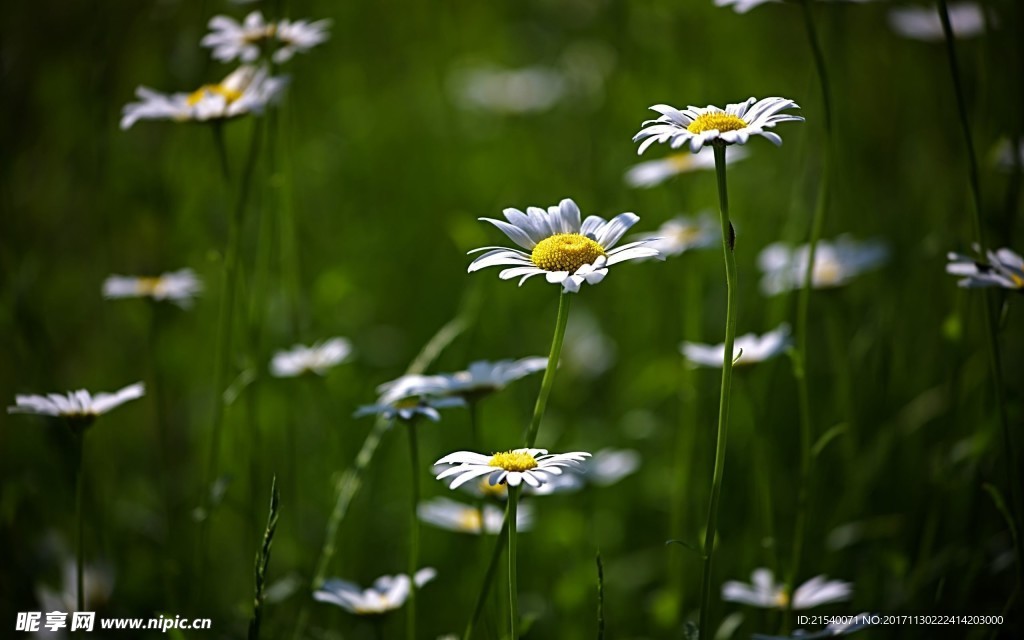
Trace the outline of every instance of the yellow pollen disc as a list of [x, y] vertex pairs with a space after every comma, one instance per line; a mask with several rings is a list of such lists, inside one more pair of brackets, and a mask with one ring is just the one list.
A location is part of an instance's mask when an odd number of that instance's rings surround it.
[[741, 129], [747, 126], [747, 123], [739, 117], [717, 112], [710, 112], [698, 116], [686, 129], [693, 134], [699, 134], [707, 131], [716, 130], [720, 132], [733, 131]]
[[399, 400], [393, 403], [393, 407], [396, 409], [412, 409], [417, 407], [421, 402], [419, 397], [414, 396]]
[[491, 485], [489, 481], [485, 478], [478, 485], [480, 491], [483, 495], [498, 498], [505, 498], [507, 494], [507, 486], [500, 484]]
[[1011, 280], [1016, 288], [1024, 288], [1024, 278], [1020, 277], [1015, 274], [1011, 273], [1010, 276]]
[[483, 521], [480, 510], [471, 508], [467, 508], [459, 514], [458, 523], [459, 530], [470, 532], [478, 532], [482, 531]]
[[787, 593], [781, 590], [777, 595], [775, 599], [776, 605], [781, 608], [788, 606], [789, 602], [789, 597]]
[[229, 104], [242, 97], [242, 92], [227, 88], [222, 85], [205, 85], [189, 95], [186, 102], [190, 106], [195, 106], [208, 94], [221, 95]]
[[143, 277], [138, 279], [136, 287], [139, 294], [142, 295], [151, 295], [157, 293], [161, 287], [161, 282], [160, 278], [150, 277]]
[[682, 154], [675, 154], [667, 157], [666, 160], [672, 168], [678, 171], [685, 171], [691, 168], [693, 164], [693, 154], [689, 153], [684, 153]]
[[842, 274], [839, 265], [833, 261], [826, 261], [828, 262], [817, 263], [814, 272], [814, 279], [817, 284], [827, 286], [836, 285], [839, 281]]
[[530, 454], [524, 451], [508, 451], [494, 454], [489, 462], [489, 466], [496, 467], [513, 472], [521, 472], [536, 468], [538, 464], [535, 458]]
[[574, 274], [582, 265], [593, 264], [600, 256], [607, 256], [603, 247], [594, 240], [577, 233], [560, 233], [548, 237], [536, 244], [531, 253], [531, 261], [538, 267], [547, 271], [564, 271]]

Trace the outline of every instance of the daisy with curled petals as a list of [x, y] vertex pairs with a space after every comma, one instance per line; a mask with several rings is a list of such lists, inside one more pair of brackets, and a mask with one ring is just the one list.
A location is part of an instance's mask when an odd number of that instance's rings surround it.
[[169, 120], [179, 122], [216, 122], [251, 114], [261, 114], [265, 107], [277, 101], [282, 94], [287, 82], [285, 77], [271, 76], [266, 68], [243, 65], [230, 74], [218, 84], [205, 85], [191, 93], [164, 94], [145, 87], [139, 87], [135, 93], [141, 101], [124, 106], [120, 127], [125, 130], [140, 120]]
[[201, 41], [201, 46], [212, 49], [212, 57], [222, 62], [230, 62], [236, 59], [248, 63], [256, 61], [264, 50], [273, 48], [273, 61], [279, 64], [289, 61], [295, 53], [307, 51], [329, 39], [328, 29], [330, 20], [312, 21], [306, 20], [273, 22], [265, 20], [261, 12], [253, 11], [241, 23], [225, 15], [216, 16], [209, 21], [210, 32]]
[[352, 614], [364, 616], [380, 616], [402, 607], [411, 595], [413, 588], [418, 589], [436, 577], [436, 570], [428, 567], [418, 570], [412, 579], [407, 575], [383, 576], [377, 579], [370, 588], [364, 589], [351, 582], [335, 578], [326, 581], [313, 595], [315, 600], [336, 605]]
[[[792, 344], [789, 324], [782, 324], [776, 329], [761, 336], [751, 333], [735, 338], [733, 363], [738, 366], [752, 364], [773, 358], [787, 350]], [[680, 348], [685, 358], [694, 366], [723, 367], [725, 350], [724, 344], [710, 345], [691, 342], [683, 342]]]
[[[968, 288], [995, 287], [1024, 292], [1024, 258], [1007, 247], [994, 251], [987, 251], [987, 261], [952, 252], [948, 254], [949, 263], [946, 267], [947, 273], [963, 277], [959, 282], [959, 286]], [[975, 247], [976, 252], [980, 253], [980, 247]]]
[[[440, 497], [419, 504], [418, 513], [421, 520], [439, 528], [451, 531], [478, 535], [482, 533], [493, 535], [500, 533], [504, 520], [504, 510], [492, 504], [486, 504], [480, 508]], [[533, 515], [527, 504], [517, 511], [517, 527], [520, 532], [531, 528]]]
[[793, 108], [800, 108], [794, 101], [776, 96], [759, 100], [752, 97], [744, 102], [728, 105], [724, 110], [711, 104], [704, 108], [692, 106], [682, 110], [664, 104], [654, 105], [650, 109], [662, 115], [657, 119], [645, 121], [642, 128], [633, 138], [633, 142], [640, 142], [638, 156], [655, 143], [668, 143], [673, 150], [687, 145], [694, 154], [707, 145], [724, 145], [745, 144], [751, 136], [760, 135], [778, 146], [783, 142], [779, 135], [769, 130], [781, 122], [794, 121], [803, 121], [804, 117], [780, 112]]
[[271, 373], [276, 377], [282, 378], [299, 376], [308, 373], [312, 373], [323, 376], [327, 370], [346, 361], [352, 353], [351, 343], [346, 338], [336, 337], [326, 341], [316, 343], [311, 346], [295, 345], [292, 349], [285, 351], [279, 351], [274, 355], [270, 364]]
[[[714, 154], [711, 149], [706, 148], [697, 153], [682, 152], [673, 154], [660, 159], [642, 162], [631, 167], [625, 175], [625, 181], [629, 186], [639, 188], [648, 188], [656, 186], [677, 175], [702, 170], [714, 170]], [[747, 156], [747, 152], [737, 149], [727, 158], [730, 164]]]
[[473, 250], [469, 253], [485, 252], [470, 264], [468, 271], [473, 272], [491, 266], [509, 266], [498, 274], [501, 279], [520, 278], [520, 285], [532, 276], [544, 275], [549, 283], [560, 284], [565, 292], [577, 292], [584, 282], [595, 284], [603, 280], [610, 266], [633, 259], [658, 256], [657, 251], [646, 245], [648, 241], [644, 240], [633, 242], [614, 248], [622, 236], [640, 219], [635, 213], [621, 213], [609, 221], [597, 216], [589, 216], [581, 222], [580, 208], [570, 199], [565, 199], [557, 206], [551, 206], [546, 210], [530, 206], [525, 213], [515, 208], [504, 209], [504, 216], [508, 222], [487, 218], [479, 219], [494, 225], [524, 250], [501, 247], [485, 247]]
[[140, 382], [125, 387], [114, 393], [98, 393], [94, 395], [85, 390], [69, 392], [65, 395], [53, 393], [45, 395], [16, 395], [16, 405], [8, 407], [8, 413], [23, 413], [65, 418], [74, 426], [88, 426], [99, 416], [129, 401], [140, 398], [144, 395], [144, 384]]
[[170, 301], [182, 307], [189, 307], [202, 290], [202, 282], [191, 269], [183, 269], [173, 272], [168, 272], [156, 277], [146, 277], [111, 275], [104, 281], [102, 290], [104, 298], [113, 299], [148, 297], [156, 301]]
[[408, 422], [422, 415], [435, 423], [441, 421], [438, 409], [465, 406], [465, 401], [459, 396], [443, 397], [444, 381], [440, 376], [407, 375], [392, 381], [379, 385], [377, 390], [380, 395], [376, 404], [360, 406], [353, 416], [360, 417], [371, 415], [378, 415], [390, 420], [399, 419]]
[[852, 585], [847, 581], [827, 580], [825, 576], [821, 575], [815, 577], [796, 588], [794, 592], [791, 605], [784, 586], [775, 582], [772, 570], [761, 568], [752, 572], [752, 583], [748, 584], [735, 581], [727, 581], [722, 588], [722, 600], [771, 609], [785, 609], [790, 606], [794, 610], [804, 610], [827, 604], [849, 600], [852, 596]]

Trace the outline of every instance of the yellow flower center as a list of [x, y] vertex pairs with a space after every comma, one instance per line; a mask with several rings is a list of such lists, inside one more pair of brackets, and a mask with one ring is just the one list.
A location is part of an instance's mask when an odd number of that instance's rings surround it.
[[466, 508], [460, 513], [457, 524], [458, 528], [462, 531], [473, 533], [481, 532], [483, 527], [483, 520], [480, 510], [473, 508]]
[[784, 608], [788, 606], [789, 602], [789, 598], [788, 594], [784, 591], [779, 591], [776, 596], [775, 600], [775, 604], [780, 608]]
[[161, 288], [161, 279], [156, 277], [143, 277], [138, 279], [137, 284], [137, 292], [141, 295], [152, 295], [157, 293]]
[[188, 106], [195, 106], [209, 94], [222, 96], [226, 101], [229, 104], [241, 98], [242, 92], [232, 89], [226, 87], [221, 84], [215, 85], [205, 85], [189, 95], [187, 99]]
[[478, 486], [481, 493], [486, 496], [503, 499], [507, 496], [507, 486], [500, 484], [491, 485], [489, 481], [486, 479], [481, 480]]
[[1012, 282], [1016, 288], [1021, 289], [1019, 288], [1024, 288], [1024, 278], [1021, 277], [1013, 273], [1009, 273]]
[[688, 125], [687, 130], [694, 134], [698, 134], [713, 130], [721, 132], [740, 130], [748, 125], [743, 119], [736, 116], [718, 112], [710, 112], [701, 115]]
[[693, 154], [689, 153], [682, 153], [678, 154], [674, 154], [666, 157], [666, 161], [675, 171], [685, 171], [691, 168], [693, 164]]
[[531, 261], [538, 267], [547, 271], [563, 271], [574, 273], [582, 266], [594, 263], [598, 257], [606, 256], [604, 248], [594, 240], [577, 233], [560, 233], [548, 237], [536, 244], [531, 253]]
[[404, 398], [394, 402], [392, 406], [396, 409], [413, 409], [421, 404], [421, 399], [417, 396], [412, 396], [410, 397]]
[[814, 279], [817, 284], [821, 286], [832, 286], [837, 284], [841, 280], [842, 271], [839, 265], [835, 261], [830, 260], [822, 262], [817, 262], [814, 274]]
[[539, 465], [536, 460], [532, 455], [525, 451], [508, 451], [494, 454], [488, 464], [493, 467], [497, 467], [510, 472], [522, 472], [535, 468]]

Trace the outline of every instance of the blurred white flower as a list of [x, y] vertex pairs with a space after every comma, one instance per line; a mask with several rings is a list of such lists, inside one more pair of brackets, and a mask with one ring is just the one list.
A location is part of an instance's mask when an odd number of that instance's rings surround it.
[[[625, 181], [630, 187], [645, 188], [654, 187], [679, 174], [702, 170], [714, 170], [714, 151], [709, 148], [704, 148], [696, 153], [680, 152], [655, 160], [641, 162], [631, 167], [625, 175]], [[748, 152], [742, 149], [736, 149], [727, 156], [727, 164], [731, 164], [748, 156]]]
[[573, 452], [561, 454], [548, 454], [546, 449], [522, 448], [494, 454], [490, 456], [468, 451], [460, 451], [449, 454], [438, 460], [434, 465], [451, 465], [436, 476], [439, 480], [452, 476], [456, 476], [449, 488], [454, 489], [471, 480], [486, 476], [490, 485], [505, 484], [515, 487], [522, 483], [535, 488], [550, 481], [553, 476], [562, 475], [564, 467], [570, 467], [578, 464], [591, 455], [585, 452]]
[[455, 102], [461, 107], [505, 114], [524, 114], [541, 112], [550, 109], [565, 97], [568, 85], [565, 75], [555, 68], [536, 66], [514, 69], [505, 69], [495, 66], [487, 65], [458, 70], [450, 76], [449, 88]]
[[617, 355], [617, 347], [615, 341], [609, 336], [602, 332], [597, 318], [584, 307], [580, 307], [571, 314], [566, 332], [560, 365], [573, 375], [586, 378], [594, 378], [608, 370], [615, 362]]
[[315, 600], [336, 605], [355, 615], [381, 615], [400, 608], [406, 601], [413, 586], [418, 589], [436, 577], [436, 570], [428, 567], [418, 570], [412, 580], [408, 575], [382, 576], [375, 581], [372, 587], [363, 589], [354, 583], [334, 578], [326, 581], [313, 595]]
[[583, 462], [583, 476], [588, 483], [600, 486], [609, 486], [615, 484], [624, 478], [634, 473], [639, 469], [641, 462], [641, 455], [635, 450], [606, 448], [596, 452], [592, 458]]
[[[740, 603], [763, 608], [778, 609], [785, 609], [790, 603], [784, 586], [775, 582], [772, 570], [760, 568], [752, 572], [752, 585], [735, 581], [727, 581], [722, 588], [722, 598], [726, 601]], [[809, 609], [825, 604], [844, 601], [852, 598], [852, 584], [844, 581], [827, 580], [825, 576], [820, 575], [813, 578], [796, 588], [793, 596], [792, 609], [797, 610]]]
[[[72, 557], [66, 557], [62, 562], [60, 586], [56, 590], [44, 584], [37, 585], [35, 590], [37, 600], [45, 616], [45, 612], [58, 611], [70, 613], [77, 611], [77, 575], [76, 560]], [[114, 587], [114, 575], [109, 566], [102, 564], [86, 564], [83, 568], [84, 603], [86, 611], [101, 611], [108, 603]], [[69, 637], [65, 629], [52, 631], [42, 626], [39, 631], [32, 635], [39, 637], [53, 639]]]
[[16, 406], [8, 407], [8, 413], [23, 413], [66, 418], [73, 421], [87, 423], [99, 416], [129, 401], [140, 398], [144, 395], [144, 384], [140, 382], [128, 386], [114, 393], [98, 393], [94, 395], [85, 390], [69, 392], [65, 395], [53, 393], [46, 395], [16, 395]]
[[782, 142], [780, 135], [767, 130], [773, 128], [779, 123], [789, 121], [803, 121], [804, 117], [780, 112], [793, 108], [800, 108], [793, 100], [775, 97], [758, 100], [752, 97], [742, 103], [728, 104], [725, 110], [712, 105], [703, 108], [690, 106], [682, 110], [663, 104], [654, 105], [650, 109], [661, 114], [658, 119], [645, 121], [641, 129], [633, 138], [633, 142], [640, 142], [638, 156], [655, 143], [668, 143], [673, 150], [687, 145], [695, 154], [705, 145], [724, 145], [745, 144], [751, 136], [759, 135], [780, 146]]
[[439, 376], [408, 375], [380, 385], [376, 388], [380, 395], [376, 404], [360, 406], [353, 416], [379, 415], [389, 419], [398, 419], [410, 421], [419, 416], [423, 416], [435, 422], [441, 421], [438, 409], [465, 406], [465, 400], [459, 396], [437, 397], [443, 392], [445, 381]]
[[[492, 504], [483, 505], [482, 509], [454, 501], [447, 498], [440, 497], [423, 502], [418, 505], [417, 512], [420, 519], [439, 528], [451, 531], [474, 534], [484, 533], [494, 535], [501, 531], [504, 520], [504, 510]], [[522, 504], [517, 511], [517, 531], [526, 531], [532, 526], [533, 518], [532, 507], [528, 504]]]
[[311, 372], [323, 376], [327, 370], [346, 361], [352, 353], [351, 343], [346, 338], [336, 337], [323, 342], [316, 343], [309, 347], [301, 345], [295, 345], [289, 350], [276, 352], [270, 364], [271, 373], [276, 377], [294, 377]]
[[[751, 333], [734, 338], [734, 364], [738, 366], [752, 364], [773, 358], [784, 352], [791, 345], [790, 328], [788, 324], [782, 324], [776, 329], [761, 336]], [[722, 367], [724, 363], [725, 344], [712, 345], [689, 342], [683, 342], [680, 348], [685, 358], [695, 366]]]
[[245, 63], [255, 62], [260, 56], [264, 47], [277, 47], [273, 51], [273, 60], [277, 63], [287, 62], [296, 52], [305, 52], [329, 39], [328, 28], [331, 22], [327, 20], [312, 22], [307, 20], [267, 22], [260, 11], [253, 11], [241, 23], [230, 17], [222, 15], [213, 17], [209, 23], [210, 32], [201, 41], [201, 46], [212, 49], [212, 58], [224, 62], [230, 62], [237, 59]]
[[1024, 139], [1019, 139], [1015, 142], [1004, 138], [998, 142], [994, 150], [995, 162], [997, 167], [1005, 171], [1014, 171], [1019, 164], [1024, 166]]
[[[812, 274], [812, 287], [818, 289], [842, 286], [860, 274], [880, 267], [888, 259], [888, 248], [879, 241], [858, 242], [843, 234], [833, 242], [822, 240], [818, 242]], [[805, 278], [809, 252], [808, 244], [793, 248], [783, 243], [773, 243], [761, 251], [758, 258], [758, 265], [763, 274], [760, 287], [764, 295], [773, 295], [802, 288]]]
[[257, 114], [280, 97], [287, 83], [287, 77], [270, 76], [266, 68], [243, 65], [230, 74], [218, 84], [206, 85], [191, 93], [164, 94], [145, 87], [139, 87], [135, 93], [142, 102], [130, 103], [124, 107], [120, 125], [122, 129], [128, 129], [141, 119], [204, 122], [234, 118], [251, 113]]
[[[949, 262], [946, 267], [947, 273], [964, 277], [959, 282], [959, 286], [968, 288], [997, 287], [1024, 292], [1024, 258], [1007, 247], [994, 251], [987, 251], [988, 262], [957, 253], [948, 253]], [[976, 251], [980, 252], [980, 248], [975, 247]]]
[[[945, 38], [937, 5], [926, 7], [904, 7], [890, 9], [888, 16], [889, 25], [897, 34], [907, 38], [924, 41], [939, 42]], [[955, 38], [973, 38], [985, 32], [985, 17], [981, 6], [972, 2], [949, 3], [948, 8], [951, 27]]]
[[656, 232], [638, 237], [648, 241], [648, 246], [655, 248], [662, 256], [676, 256], [693, 249], [706, 248], [715, 246], [721, 241], [719, 221], [709, 213], [705, 212], [695, 217], [679, 216], [664, 223]]
[[112, 275], [103, 282], [103, 296], [108, 299], [147, 297], [157, 301], [171, 301], [182, 307], [189, 307], [202, 290], [202, 282], [191, 269], [184, 269], [165, 273], [155, 277], [147, 277]]
[[[715, 5], [721, 7], [733, 7], [736, 13], [745, 13], [758, 6], [769, 3], [780, 3], [784, 0], [714, 0]], [[873, 0], [827, 0], [825, 1], [840, 2], [863, 3], [875, 1]], [[801, 0], [794, 0], [798, 2]]]
[[[548, 360], [543, 357], [527, 357], [519, 360], [483, 361], [473, 361], [465, 371], [432, 375], [411, 375], [403, 377], [399, 382], [415, 393], [422, 393], [442, 395], [456, 395], [472, 400], [503, 389], [510, 383], [531, 374], [545, 370]], [[385, 391], [393, 388], [390, 383], [381, 387]]]
[[473, 260], [467, 271], [472, 272], [488, 267], [501, 265], [513, 267], [501, 270], [500, 279], [520, 278], [520, 285], [532, 276], [544, 275], [549, 283], [561, 285], [565, 292], [577, 292], [584, 282], [595, 284], [601, 282], [612, 265], [639, 258], [660, 256], [655, 249], [645, 246], [647, 241], [631, 242], [613, 249], [628, 229], [640, 219], [633, 213], [623, 213], [608, 221], [598, 216], [588, 216], [581, 224], [581, 213], [575, 202], [564, 198], [558, 206], [552, 206], [545, 210], [530, 206], [526, 213], [512, 208], [503, 210], [508, 222], [487, 218], [479, 219], [494, 225], [518, 245], [531, 252], [500, 247], [486, 247], [475, 249], [469, 253], [485, 252]]

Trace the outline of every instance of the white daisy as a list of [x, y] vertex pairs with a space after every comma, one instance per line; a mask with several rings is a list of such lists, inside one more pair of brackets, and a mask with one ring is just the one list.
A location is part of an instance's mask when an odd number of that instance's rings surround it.
[[640, 239], [648, 240], [648, 246], [655, 248], [662, 256], [676, 256], [693, 249], [706, 248], [715, 246], [721, 242], [719, 221], [707, 212], [695, 217], [679, 216], [666, 222], [654, 233], [641, 235]]
[[485, 361], [476, 361], [470, 364], [467, 370], [454, 373], [431, 376], [405, 376], [411, 388], [423, 393], [434, 393], [444, 395], [455, 395], [470, 399], [477, 398], [503, 389], [512, 382], [537, 372], [543, 371], [547, 368], [548, 359], [544, 357], [529, 357], [518, 360], [503, 360], [495, 362]]
[[[576, 491], [583, 487], [584, 483], [580, 474], [582, 466], [569, 469], [575, 473], [564, 473], [537, 487], [526, 485], [521, 486], [523, 495], [545, 496], [557, 493]], [[491, 485], [486, 477], [477, 481], [469, 482], [453, 487], [452, 484], [456, 478], [450, 476], [441, 480], [450, 488], [456, 489], [478, 498], [485, 498], [500, 501], [508, 500], [508, 487], [504, 484]], [[449, 464], [434, 464], [433, 473], [437, 475], [449, 469]]]
[[794, 101], [776, 96], [759, 100], [752, 97], [742, 103], [728, 104], [725, 110], [712, 105], [703, 108], [690, 106], [682, 110], [663, 104], [653, 105], [650, 109], [661, 114], [658, 119], [645, 121], [641, 129], [633, 138], [634, 142], [641, 142], [638, 148], [638, 156], [655, 143], [669, 143], [671, 148], [676, 149], [688, 145], [691, 151], [696, 153], [706, 144], [722, 145], [745, 144], [751, 135], [760, 135], [779, 146], [783, 142], [779, 135], [768, 130], [785, 121], [804, 121], [802, 116], [780, 113], [789, 108], [800, 108]]
[[520, 285], [530, 277], [543, 274], [549, 283], [562, 285], [565, 292], [577, 292], [584, 281], [594, 285], [604, 279], [610, 266], [633, 259], [659, 256], [656, 250], [645, 245], [649, 242], [644, 240], [629, 243], [613, 249], [628, 229], [640, 219], [635, 213], [622, 213], [609, 221], [597, 216], [589, 216], [581, 222], [580, 208], [570, 199], [565, 199], [557, 206], [549, 207], [547, 211], [534, 207], [528, 208], [526, 213], [512, 208], [503, 210], [508, 222], [487, 218], [479, 218], [494, 225], [518, 245], [529, 252], [501, 247], [482, 247], [469, 253], [485, 252], [470, 264], [468, 271], [472, 272], [491, 266], [504, 265], [513, 267], [501, 270], [500, 279], [520, 278]]
[[[417, 509], [418, 516], [423, 521], [445, 530], [478, 535], [482, 533], [493, 535], [500, 533], [504, 520], [504, 510], [492, 504], [483, 505], [482, 509], [445, 498], [439, 497], [429, 501], [421, 502]], [[531, 505], [522, 503], [517, 510], [517, 531], [526, 531], [532, 526], [533, 516]]]
[[304, 20], [291, 21], [286, 19], [277, 24], [276, 35], [278, 42], [278, 47], [273, 56], [273, 60], [279, 64], [290, 60], [295, 53], [308, 51], [314, 47], [327, 41], [330, 37], [327, 31], [331, 23], [330, 20], [320, 20], [316, 21]]
[[135, 93], [141, 101], [124, 106], [120, 127], [127, 130], [140, 119], [204, 122], [229, 119], [252, 113], [257, 114], [280, 97], [287, 83], [286, 77], [270, 76], [266, 68], [242, 65], [218, 84], [206, 85], [191, 93], [164, 94], [145, 87], [139, 87]]
[[538, 66], [510, 69], [488, 65], [461, 69], [452, 73], [449, 80], [449, 90], [456, 103], [462, 108], [504, 114], [526, 114], [543, 112], [553, 107], [567, 95], [568, 83], [563, 73], [556, 69]]
[[322, 376], [329, 369], [347, 360], [352, 352], [352, 345], [346, 338], [336, 337], [323, 342], [316, 343], [309, 347], [301, 345], [296, 345], [290, 350], [276, 352], [270, 364], [270, 371], [277, 378], [294, 377], [311, 372]]
[[371, 587], [364, 590], [354, 583], [338, 579], [327, 580], [313, 595], [315, 600], [334, 604], [355, 615], [381, 615], [400, 608], [406, 601], [413, 586], [420, 588], [436, 577], [436, 571], [429, 567], [418, 570], [411, 581], [408, 575], [384, 576], [377, 579]]
[[189, 307], [202, 290], [202, 282], [191, 269], [184, 269], [165, 273], [155, 277], [147, 277], [112, 275], [103, 282], [103, 296], [108, 299], [147, 297], [157, 301], [171, 301], [182, 307]]
[[379, 385], [377, 390], [380, 395], [376, 404], [360, 406], [353, 416], [380, 415], [391, 420], [396, 418], [408, 421], [422, 415], [435, 422], [441, 421], [438, 409], [465, 406], [465, 400], [458, 396], [438, 397], [443, 392], [445, 381], [439, 376], [407, 375], [395, 380]]
[[[905, 7], [890, 9], [888, 16], [888, 21], [891, 28], [900, 36], [921, 41], [942, 42], [945, 38], [938, 7], [934, 5], [927, 7]], [[948, 12], [953, 33], [956, 38], [971, 38], [983, 34], [986, 27], [983, 9], [976, 3], [966, 2], [948, 4]]]
[[[641, 162], [631, 167], [625, 175], [625, 181], [630, 187], [645, 188], [654, 187], [679, 174], [702, 170], [713, 170], [715, 166], [713, 149], [705, 148], [696, 153], [680, 152], [655, 160]], [[727, 157], [727, 164], [743, 159], [749, 155], [745, 150], [736, 149]]]
[[[783, 585], [775, 583], [772, 571], [761, 567], [752, 573], [752, 585], [735, 581], [727, 581], [722, 588], [722, 597], [725, 601], [741, 603], [763, 608], [784, 609], [789, 605], [789, 597]], [[844, 581], [827, 580], [825, 576], [820, 575], [813, 578], [796, 588], [793, 596], [792, 609], [797, 610], [810, 609], [821, 605], [849, 600], [852, 596], [852, 584]]]
[[[987, 262], [964, 255], [955, 253], [948, 253], [949, 263], [946, 268], [947, 273], [964, 277], [959, 282], [959, 286], [968, 288], [989, 287], [997, 287], [1024, 292], [1024, 258], [1007, 247], [995, 251], [987, 251]], [[980, 248], [975, 247], [976, 251], [980, 252]]]
[[522, 448], [499, 453], [489, 456], [467, 451], [454, 452], [438, 460], [434, 465], [442, 465], [446, 464], [451, 466], [437, 475], [437, 479], [442, 479], [452, 476], [457, 476], [450, 486], [452, 490], [469, 481], [487, 475], [490, 485], [505, 484], [515, 487], [524, 482], [529, 486], [536, 488], [550, 481], [553, 476], [561, 475], [564, 467], [570, 467], [581, 462], [591, 454], [584, 452], [573, 452], [562, 454], [549, 454], [545, 449]]
[[77, 422], [88, 423], [97, 417], [129, 401], [140, 398], [144, 395], [144, 384], [140, 382], [128, 386], [114, 393], [98, 393], [94, 395], [85, 390], [69, 392], [65, 395], [53, 393], [46, 395], [16, 395], [16, 406], [8, 407], [8, 413], [21, 413], [61, 417]]
[[624, 478], [636, 472], [640, 468], [641, 460], [640, 453], [634, 450], [605, 448], [596, 452], [592, 458], [582, 464], [584, 476], [589, 483], [601, 486], [609, 486], [615, 484]]
[[[714, 0], [715, 5], [721, 7], [733, 7], [736, 13], [745, 13], [758, 6], [769, 3], [779, 3], [785, 0]], [[872, 0], [828, 0], [835, 2], [841, 2], [864, 3], [874, 1]], [[801, 0], [794, 0], [798, 2]]]
[[[888, 259], [888, 248], [878, 241], [858, 242], [843, 234], [833, 242], [822, 240], [817, 245], [812, 276], [812, 287], [817, 289], [838, 287], [846, 284], [856, 276], [881, 266]], [[793, 248], [783, 243], [773, 243], [760, 252], [757, 263], [763, 274], [760, 287], [764, 294], [773, 295], [801, 288], [805, 280], [809, 251], [808, 245]]]
[[[734, 365], [748, 365], [774, 358], [785, 351], [791, 345], [790, 328], [788, 324], [782, 324], [776, 329], [761, 336], [751, 333], [734, 338]], [[684, 341], [680, 347], [684, 357], [695, 366], [722, 367], [724, 363], [725, 344], [711, 345]]]
[[208, 25], [211, 30], [201, 41], [201, 46], [212, 49], [212, 58], [224, 62], [230, 62], [236, 59], [248, 63], [256, 61], [266, 47], [277, 46], [272, 59], [277, 63], [285, 63], [297, 52], [305, 52], [329, 39], [327, 31], [331, 21], [325, 20], [311, 22], [307, 20], [274, 22], [265, 20], [261, 12], [253, 11], [241, 23], [230, 17], [222, 15], [213, 17]]

